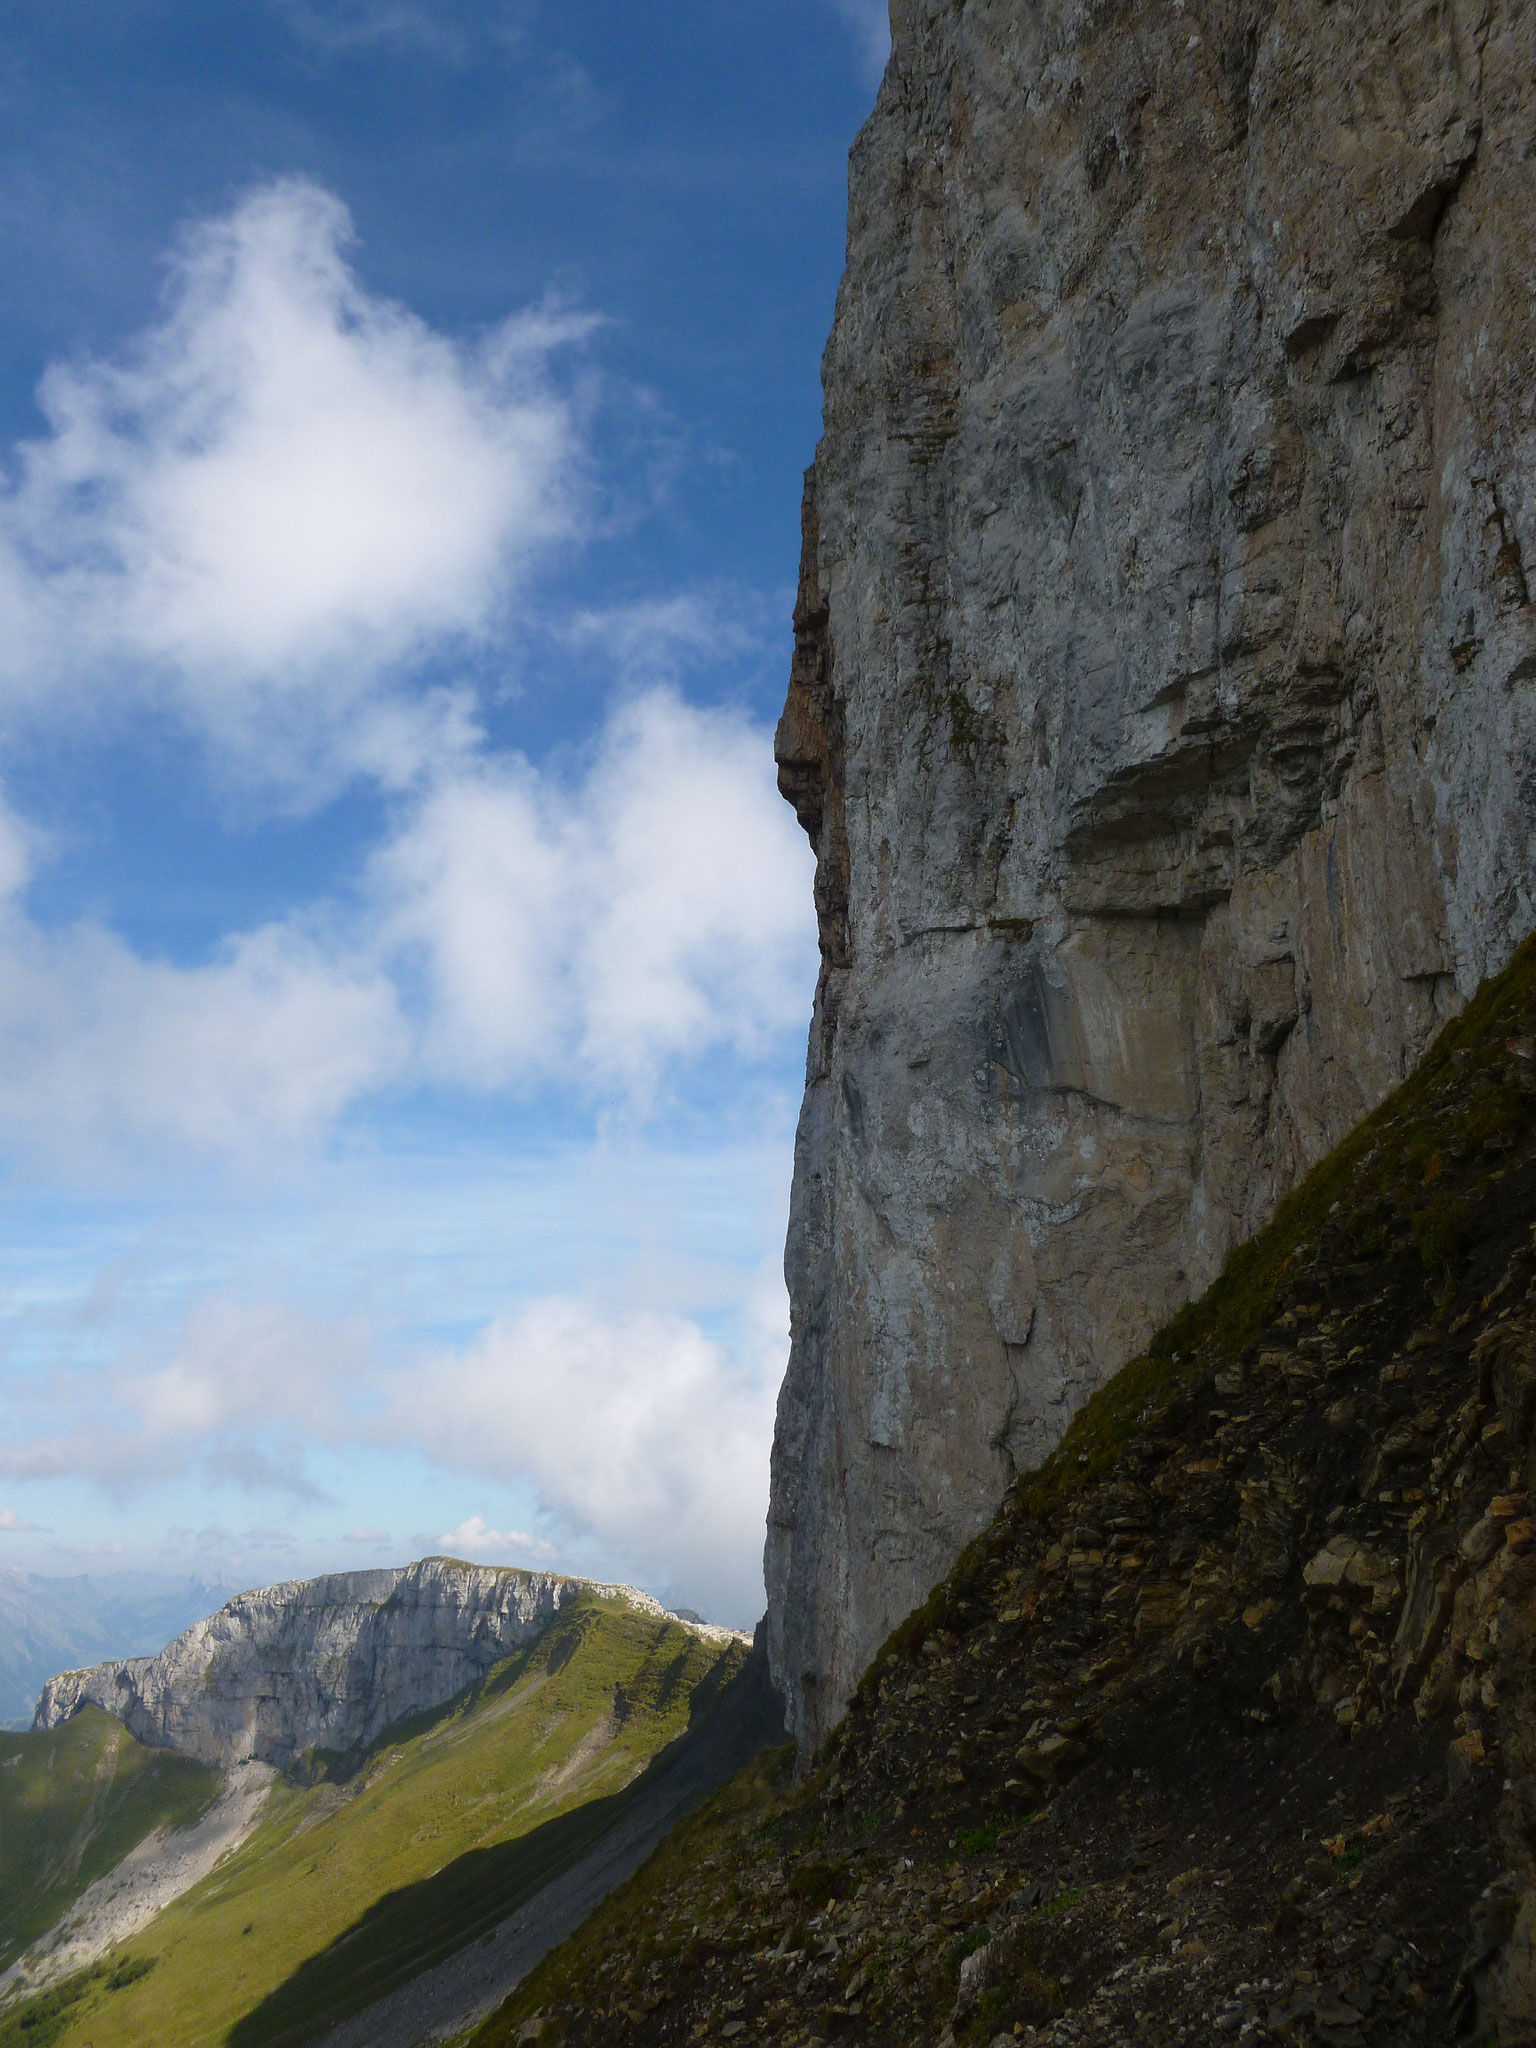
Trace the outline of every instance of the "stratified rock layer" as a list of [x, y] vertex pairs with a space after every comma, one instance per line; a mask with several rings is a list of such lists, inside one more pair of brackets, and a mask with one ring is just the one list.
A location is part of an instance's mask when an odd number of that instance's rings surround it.
[[1522, 0], [895, 0], [893, 62], [852, 161], [848, 267], [825, 365], [826, 433], [809, 481], [796, 659], [779, 745], [783, 785], [816, 844], [823, 953], [790, 1227], [793, 1357], [781, 1400], [767, 1556], [770, 1654], [803, 1746], [834, 1723], [872, 1652], [990, 1516], [1009, 1479], [1047, 1454], [1075, 1409], [1271, 1212], [1279, 1196], [1413, 1066], [1435, 1028], [1529, 928], [1536, 785], [1536, 258], [1536, 13]]
[[[341, 1574], [244, 1593], [154, 1657], [111, 1662], [52, 1678], [40, 1698], [34, 1726], [51, 1729], [91, 1703], [120, 1719], [137, 1740], [223, 1766], [255, 1759], [288, 1769], [310, 1751], [352, 1752], [363, 1748], [408, 1714], [441, 1706], [514, 1650], [540, 1636], [564, 1604], [582, 1595], [621, 1601], [659, 1617], [667, 1612], [654, 1598], [630, 1588], [430, 1557], [411, 1566]], [[726, 1631], [697, 1627], [694, 1632], [724, 1639]]]

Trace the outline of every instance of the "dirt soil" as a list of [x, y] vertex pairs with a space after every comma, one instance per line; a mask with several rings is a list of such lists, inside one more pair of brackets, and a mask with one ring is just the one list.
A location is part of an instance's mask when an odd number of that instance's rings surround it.
[[1536, 2044], [1536, 1777], [1536, 1535], [1529, 1512], [1536, 1404], [1536, 953], [1529, 947], [1440, 1039], [1416, 1076], [1307, 1182], [1213, 1288], [1087, 1408], [1049, 1465], [1022, 1480], [995, 1523], [880, 1655], [810, 1779], [794, 1786], [782, 1752], [684, 1829], [478, 2033], [475, 2044], [917, 2044], [1045, 2042], [1131, 2048], [1211, 2042]]

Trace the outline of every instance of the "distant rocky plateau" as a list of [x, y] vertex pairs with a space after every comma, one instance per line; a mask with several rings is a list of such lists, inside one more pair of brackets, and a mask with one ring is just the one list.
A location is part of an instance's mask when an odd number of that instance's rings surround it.
[[[580, 1595], [618, 1601], [643, 1614], [669, 1619], [661, 1602], [633, 1588], [432, 1557], [405, 1567], [345, 1573], [243, 1593], [153, 1656], [116, 1660], [54, 1677], [42, 1691], [33, 1725], [40, 1730], [55, 1728], [89, 1703], [116, 1717], [138, 1741], [223, 1767], [253, 1761], [290, 1771], [315, 1753], [355, 1754], [406, 1717], [442, 1706], [514, 1651], [540, 1638], [564, 1605]], [[684, 1622], [691, 1633], [723, 1644], [735, 1632]]]
[[815, 846], [822, 961], [797, 1149], [788, 1258], [794, 1339], [778, 1422], [767, 1555], [770, 1653], [805, 1756], [838, 1721], [869, 1659], [1091, 1396], [1273, 1213], [1280, 1198], [1416, 1065], [1435, 1032], [1532, 927], [1536, 808], [1536, 292], [1536, 7], [1503, 0], [893, 0], [891, 65], [852, 155], [847, 263], [824, 365], [825, 432], [808, 479], [793, 674], [778, 741], [781, 780]]

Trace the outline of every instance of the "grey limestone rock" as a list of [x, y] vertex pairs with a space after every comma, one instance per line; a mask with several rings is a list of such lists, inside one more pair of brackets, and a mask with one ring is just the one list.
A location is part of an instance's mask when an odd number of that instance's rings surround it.
[[[658, 1601], [631, 1588], [431, 1557], [410, 1566], [340, 1574], [244, 1593], [153, 1656], [112, 1662], [54, 1677], [42, 1692], [34, 1726], [55, 1727], [89, 1703], [120, 1719], [137, 1740], [226, 1766], [253, 1760], [289, 1769], [311, 1750], [350, 1752], [363, 1748], [406, 1715], [443, 1704], [508, 1654], [540, 1636], [566, 1602], [583, 1593], [625, 1603], [660, 1618], [667, 1613]], [[694, 1629], [724, 1639], [727, 1631]]]
[[825, 364], [825, 434], [808, 481], [795, 662], [779, 743], [781, 782], [817, 848], [822, 954], [787, 1249], [794, 1339], [779, 1415], [767, 1552], [770, 1658], [805, 1749], [835, 1722], [868, 1659], [1099, 1384], [1268, 1217], [1281, 1195], [1412, 1067], [1438, 1026], [1530, 929], [1536, 764], [1536, 11], [1524, 0], [894, 0], [892, 64], [851, 160], [848, 262]]

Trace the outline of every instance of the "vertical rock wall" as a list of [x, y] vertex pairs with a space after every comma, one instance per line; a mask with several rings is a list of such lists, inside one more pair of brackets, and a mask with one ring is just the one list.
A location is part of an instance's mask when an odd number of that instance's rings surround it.
[[796, 658], [779, 743], [782, 784], [816, 845], [822, 957], [789, 1234], [794, 1351], [780, 1406], [767, 1555], [770, 1656], [805, 1746], [835, 1721], [869, 1657], [1097, 1386], [1268, 1216], [1280, 1195], [1412, 1066], [1439, 1023], [1531, 926], [1536, 748], [1536, 11], [1528, 0], [895, 0], [893, 62], [852, 159], [848, 263], [825, 365], [825, 435], [808, 482]]

